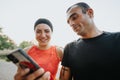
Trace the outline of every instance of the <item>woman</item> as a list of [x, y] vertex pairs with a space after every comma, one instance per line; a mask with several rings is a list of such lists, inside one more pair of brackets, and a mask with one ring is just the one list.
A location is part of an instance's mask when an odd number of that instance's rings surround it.
[[[39, 65], [39, 66], [43, 68], [46, 73], [47, 71], [50, 72], [51, 76], [50, 74], [50, 80], [55, 80], [55, 78], [57, 71], [60, 60], [61, 61], [63, 53], [62, 55], [62, 48], [54, 45], [51, 45], [50, 42], [53, 30], [53, 27], [50, 21], [46, 19], [42, 18], [41, 18], [37, 20], [34, 25], [35, 36], [37, 41], [38, 41], [38, 45], [35, 45], [25, 51], [29, 54], [27, 55], [30, 55]], [[15, 75], [15, 80], [27, 79], [31, 79], [31, 80], [33, 79], [29, 77], [31, 77], [31, 74], [26, 76], [24, 75], [28, 74], [23, 72], [26, 72], [22, 70], [24, 69], [18, 68], [18, 72]], [[37, 77], [32, 78], [34, 79]]]

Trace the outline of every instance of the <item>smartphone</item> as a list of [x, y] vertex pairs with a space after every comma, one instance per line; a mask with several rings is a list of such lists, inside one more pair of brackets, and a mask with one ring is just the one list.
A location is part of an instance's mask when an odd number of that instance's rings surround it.
[[20, 66], [22, 68], [30, 68], [30, 73], [34, 72], [35, 71], [41, 67], [27, 54], [23, 49], [19, 48], [11, 52], [7, 55], [7, 58], [13, 62], [16, 66]]

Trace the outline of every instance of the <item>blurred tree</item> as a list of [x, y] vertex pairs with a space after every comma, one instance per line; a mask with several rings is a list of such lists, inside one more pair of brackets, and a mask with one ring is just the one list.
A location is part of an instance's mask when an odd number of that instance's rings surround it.
[[16, 48], [17, 47], [13, 40], [10, 39], [7, 35], [3, 34], [2, 29], [1, 27], [0, 30], [0, 50], [8, 49], [12, 49], [11, 50]]
[[0, 26], [0, 33], [2, 33], [2, 28]]
[[32, 46], [34, 43], [30, 41], [24, 41], [20, 43], [19, 47], [23, 49], [27, 47]]

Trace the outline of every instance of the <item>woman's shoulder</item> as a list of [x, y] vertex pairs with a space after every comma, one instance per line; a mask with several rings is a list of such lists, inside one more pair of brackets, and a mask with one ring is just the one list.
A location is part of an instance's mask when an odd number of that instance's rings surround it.
[[25, 48], [24, 49], [25, 52], [27, 52], [31, 49], [35, 48], [36, 46], [37, 45], [33, 45], [29, 46]]
[[63, 52], [64, 48], [60, 46], [55, 46], [57, 53], [58, 56], [61, 60], [63, 57]]

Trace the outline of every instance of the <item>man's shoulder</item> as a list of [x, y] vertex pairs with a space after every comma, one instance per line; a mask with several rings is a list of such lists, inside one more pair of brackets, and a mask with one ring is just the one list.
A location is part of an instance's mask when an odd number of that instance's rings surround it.
[[120, 36], [120, 32], [115, 32], [112, 34], [119, 36]]
[[66, 46], [75, 46], [81, 39], [80, 38], [78, 39], [68, 43]]
[[120, 32], [110, 32], [104, 31], [105, 34], [117, 35], [120, 35]]
[[108, 35], [115, 37], [120, 38], [120, 32], [106, 32], [106, 34], [110, 34]]

